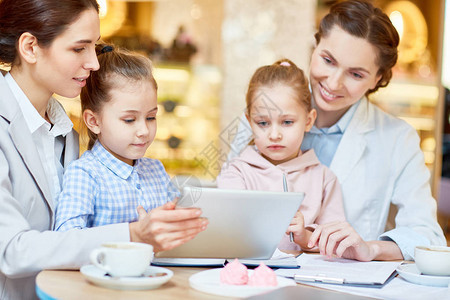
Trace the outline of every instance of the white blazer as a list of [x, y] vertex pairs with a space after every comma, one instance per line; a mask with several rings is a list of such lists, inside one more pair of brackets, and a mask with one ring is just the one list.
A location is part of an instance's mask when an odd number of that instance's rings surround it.
[[[55, 206], [50, 191], [50, 186], [48, 182], [40, 159], [23, 115], [2, 74], [0, 72], [0, 299], [32, 299], [37, 298], [35, 292], [35, 276], [41, 269], [68, 268], [76, 268], [89, 261], [89, 254], [92, 249], [107, 241], [129, 240], [129, 231], [128, 224], [120, 224], [83, 230], [74, 230], [66, 232], [53, 232]], [[78, 135], [74, 131], [65, 137], [64, 167], [78, 156]]]
[[[446, 245], [446, 240], [436, 218], [436, 201], [432, 196], [429, 182], [430, 176], [424, 160], [423, 153], [420, 148], [420, 139], [415, 129], [404, 121], [386, 113], [363, 97], [342, 138], [331, 163], [330, 168], [337, 176], [342, 187], [344, 199], [344, 204], [347, 220], [361, 236], [364, 240], [374, 240], [378, 238], [390, 240], [394, 240], [400, 248], [405, 259], [413, 259], [415, 245]], [[383, 234], [391, 203], [397, 206], [398, 212], [395, 219], [396, 228]]]

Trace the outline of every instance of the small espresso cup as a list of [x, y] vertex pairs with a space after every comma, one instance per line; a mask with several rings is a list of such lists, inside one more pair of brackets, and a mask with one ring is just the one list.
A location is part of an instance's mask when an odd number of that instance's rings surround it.
[[95, 266], [105, 271], [110, 275], [114, 277], [122, 277], [141, 276], [149, 265], [153, 257], [153, 247], [150, 245], [142, 243], [126, 242], [112, 242], [108, 243], [104, 243], [100, 248], [95, 249], [91, 252], [90, 259]]
[[423, 274], [427, 275], [444, 276], [450, 276], [450, 247], [440, 246], [417, 246], [415, 249], [415, 261], [417, 269]]

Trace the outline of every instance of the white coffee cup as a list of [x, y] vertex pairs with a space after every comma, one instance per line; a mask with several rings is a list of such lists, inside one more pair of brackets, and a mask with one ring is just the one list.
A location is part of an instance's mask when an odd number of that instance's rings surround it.
[[450, 247], [440, 246], [417, 246], [415, 249], [415, 260], [416, 266], [420, 272], [426, 275], [445, 276], [450, 276]]
[[126, 242], [111, 242], [109, 243], [102, 244], [101, 248], [94, 249], [91, 253], [90, 258], [91, 262], [97, 267], [105, 271], [110, 275], [115, 277], [134, 276], [141, 276], [150, 264], [153, 257], [153, 247], [150, 245], [142, 243]]

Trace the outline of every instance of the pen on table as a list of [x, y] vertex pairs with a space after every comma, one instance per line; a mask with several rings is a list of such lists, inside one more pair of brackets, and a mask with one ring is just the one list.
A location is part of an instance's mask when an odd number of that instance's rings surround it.
[[344, 278], [338, 278], [328, 277], [324, 275], [315, 275], [317, 276], [305, 275], [295, 274], [294, 276], [294, 280], [298, 282], [306, 281], [311, 282], [320, 282], [327, 283], [342, 284], [346, 283]]
[[[288, 188], [285, 174], [283, 174], [283, 188], [284, 192], [288, 192]], [[294, 237], [292, 232], [289, 233], [290, 241], [290, 242], [294, 242]]]

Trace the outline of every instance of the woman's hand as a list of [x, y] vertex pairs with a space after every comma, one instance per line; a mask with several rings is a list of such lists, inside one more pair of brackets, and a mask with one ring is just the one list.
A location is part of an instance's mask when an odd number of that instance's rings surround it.
[[155, 252], [167, 250], [174, 248], [194, 238], [200, 232], [206, 229], [208, 222], [205, 218], [200, 218], [201, 210], [197, 208], [179, 209], [175, 209], [175, 203], [169, 202], [146, 213], [142, 206], [138, 207], [139, 220], [130, 224], [130, 241], [147, 243], [153, 245]]
[[320, 254], [324, 255], [340, 257], [362, 261], [383, 260], [402, 260], [403, 256], [400, 249], [396, 243], [392, 241], [364, 241], [348, 222], [334, 222], [329, 224], [319, 225], [312, 234], [309, 242], [308, 247], [318, 246]]
[[319, 249], [321, 255], [334, 256], [363, 261], [370, 261], [376, 258], [378, 251], [375, 251], [379, 248], [369, 243], [364, 241], [348, 222], [334, 222], [327, 224], [319, 225], [312, 234], [308, 246], [312, 247], [316, 245]]

